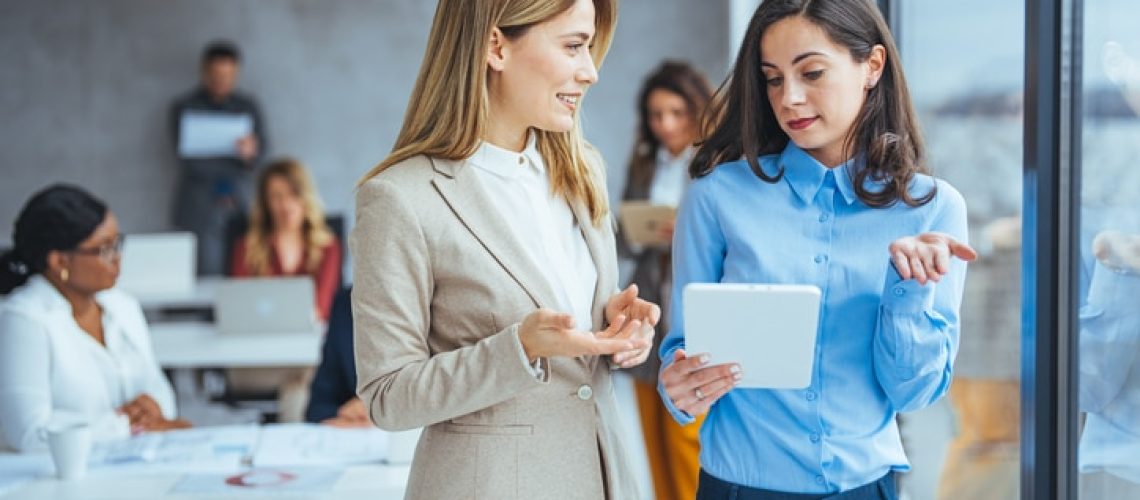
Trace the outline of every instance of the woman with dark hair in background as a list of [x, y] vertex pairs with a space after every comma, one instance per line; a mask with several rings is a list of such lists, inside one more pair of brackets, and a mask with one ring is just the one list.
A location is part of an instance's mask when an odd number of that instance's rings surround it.
[[[667, 60], [652, 72], [644, 82], [638, 96], [638, 137], [631, 160], [623, 201], [647, 201], [655, 205], [678, 206], [688, 182], [688, 167], [694, 152], [693, 145], [699, 136], [700, 119], [711, 97], [712, 90], [706, 78], [687, 63]], [[654, 354], [646, 363], [628, 370], [634, 377], [642, 428], [657, 500], [690, 499], [695, 495], [699, 465], [699, 440], [697, 435], [703, 416], [691, 425], [680, 425], [672, 419], [657, 393], [659, 359]], [[645, 246], [628, 243], [625, 238], [618, 238], [620, 256], [634, 260], [635, 268], [631, 282], [637, 285], [644, 300], [662, 305], [662, 319], [657, 328], [661, 335], [655, 337], [654, 352], [660, 347], [660, 340], [668, 329], [668, 290], [671, 279], [671, 245]], [[671, 221], [660, 229], [662, 241], [672, 241], [673, 225]]]
[[13, 235], [14, 248], [0, 257], [0, 295], [9, 294], [0, 309], [0, 446], [21, 450], [45, 446], [47, 426], [57, 419], [79, 419], [91, 426], [95, 440], [127, 437], [133, 431], [150, 431], [189, 427], [189, 423], [177, 419], [173, 390], [155, 360], [146, 323], [137, 300], [113, 288], [118, 275], [122, 241], [116, 218], [102, 202], [79, 188], [56, 184], [30, 198], [17, 218]]
[[[710, 113], [717, 121], [695, 156], [690, 172], [695, 178], [677, 216], [671, 329], [662, 346], [661, 394], [676, 419], [683, 424], [708, 411], [701, 433], [701, 471], [697, 498], [772, 499], [776, 498], [897, 499], [894, 472], [909, 470], [896, 423], [896, 414], [929, 406], [947, 393], [958, 343], [959, 314], [967, 263], [977, 255], [967, 244], [966, 202], [951, 185], [928, 174], [923, 145], [894, 40], [875, 4], [869, 0], [766, 0], [758, 7], [748, 27], [730, 78]], [[688, 283], [761, 283], [814, 285], [823, 292], [810, 386], [798, 390], [734, 389], [743, 376], [737, 364], [710, 365], [707, 354], [686, 354], [682, 291]], [[749, 325], [740, 325], [736, 335], [747, 335]]]

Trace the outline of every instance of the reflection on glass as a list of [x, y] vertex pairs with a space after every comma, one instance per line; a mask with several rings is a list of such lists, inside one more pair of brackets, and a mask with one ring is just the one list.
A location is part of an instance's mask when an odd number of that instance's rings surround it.
[[1140, 55], [1140, 34], [1132, 21], [1140, 16], [1140, 6], [1129, 0], [1092, 0], [1085, 2], [1083, 100], [1084, 105], [1080, 213], [1080, 259], [1079, 406], [1084, 415], [1079, 447], [1080, 494], [1082, 499], [1140, 498], [1140, 306], [1140, 186]]
[[[954, 380], [942, 415], [926, 412], [904, 417], [903, 435], [917, 437], [906, 441], [914, 470], [903, 480], [903, 489], [910, 499], [1010, 499], [1019, 497], [1020, 323], [1020, 289], [1022, 173], [1022, 119], [1025, 3], [1019, 2], [909, 0], [901, 4], [902, 23], [900, 48], [925, 134], [929, 156], [927, 160], [935, 175], [946, 179], [964, 195], [968, 206], [971, 244], [982, 256], [969, 267], [961, 314], [960, 345], [954, 368]], [[940, 442], [918, 437], [940, 435]]]

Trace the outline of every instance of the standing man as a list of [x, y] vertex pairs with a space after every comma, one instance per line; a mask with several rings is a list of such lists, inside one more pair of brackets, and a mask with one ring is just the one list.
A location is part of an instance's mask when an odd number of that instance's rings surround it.
[[198, 274], [205, 275], [223, 274], [226, 255], [225, 229], [227, 221], [245, 211], [252, 189], [253, 172], [266, 150], [264, 123], [259, 107], [252, 98], [235, 90], [240, 68], [240, 52], [232, 42], [215, 40], [204, 49], [201, 60], [201, 85], [174, 101], [170, 114], [170, 126], [180, 167], [179, 181], [173, 220], [177, 227], [195, 233], [198, 240]]

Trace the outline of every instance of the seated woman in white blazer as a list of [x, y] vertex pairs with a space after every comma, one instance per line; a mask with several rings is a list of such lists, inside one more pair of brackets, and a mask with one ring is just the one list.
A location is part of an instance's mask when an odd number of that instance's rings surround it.
[[188, 423], [177, 419], [173, 392], [153, 356], [147, 326], [137, 300], [112, 288], [117, 280], [122, 239], [116, 218], [103, 203], [79, 188], [55, 184], [30, 198], [17, 218], [13, 236], [14, 248], [0, 257], [0, 295], [8, 294], [0, 307], [0, 448], [26, 450], [46, 446], [45, 430], [55, 419], [83, 419], [92, 429], [95, 441], [126, 437], [132, 432], [189, 427]]

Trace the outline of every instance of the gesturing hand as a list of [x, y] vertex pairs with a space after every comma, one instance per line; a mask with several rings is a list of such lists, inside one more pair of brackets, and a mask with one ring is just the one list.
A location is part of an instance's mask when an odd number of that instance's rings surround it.
[[679, 349], [674, 352], [673, 361], [661, 374], [661, 381], [668, 396], [676, 407], [690, 415], [697, 416], [706, 413], [712, 405], [738, 384], [743, 377], [738, 364], [722, 364], [707, 366], [708, 358], [706, 354], [690, 357], [683, 350]]
[[956, 257], [968, 262], [977, 259], [977, 253], [968, 245], [959, 242], [944, 233], [929, 232], [901, 238], [890, 243], [889, 250], [893, 264], [903, 280], [914, 279], [924, 286], [929, 281], [937, 282], [949, 272], [951, 257]]
[[[649, 343], [645, 347], [618, 352], [613, 355], [613, 361], [623, 368], [628, 368], [639, 365], [647, 360], [652, 352], [652, 343], [655, 332], [655, 327], [660, 319], [661, 311], [659, 306], [638, 297], [639, 290], [636, 284], [632, 284], [624, 290], [612, 296], [607, 303], [606, 310], [606, 317], [612, 326], [614, 318], [622, 317], [640, 322], [640, 328], [619, 330], [618, 335], [609, 338], [645, 339]], [[605, 332], [598, 336], [606, 337]], [[624, 332], [629, 335], [623, 336]]]
[[1118, 231], [1101, 231], [1095, 238], [1092, 246], [1095, 257], [1105, 266], [1114, 269], [1130, 269], [1134, 272], [1140, 272], [1140, 235], [1123, 233]]
[[625, 316], [619, 315], [605, 331], [596, 333], [574, 329], [574, 321], [571, 315], [552, 311], [548, 309], [539, 309], [525, 316], [519, 328], [519, 337], [528, 358], [532, 362], [541, 357], [561, 356], [572, 357], [587, 355], [606, 355], [624, 351], [647, 349], [649, 341], [634, 334], [643, 324], [638, 320], [626, 321]]

